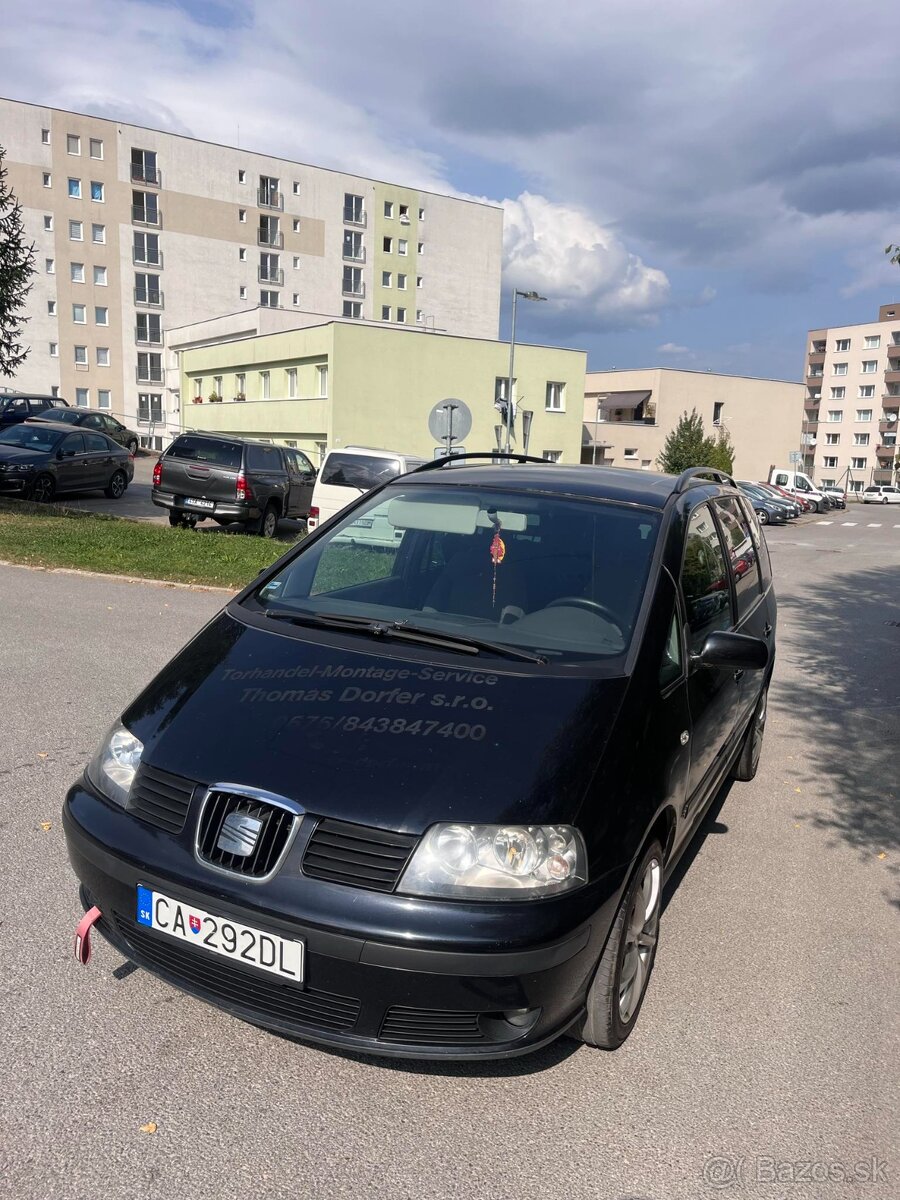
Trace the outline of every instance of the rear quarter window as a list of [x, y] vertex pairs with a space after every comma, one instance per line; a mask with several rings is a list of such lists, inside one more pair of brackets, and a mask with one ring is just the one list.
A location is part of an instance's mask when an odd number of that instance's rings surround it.
[[380, 485], [397, 476], [400, 472], [400, 465], [397, 459], [338, 453], [330, 453], [323, 465], [319, 480], [322, 485], [343, 486], [366, 491]]

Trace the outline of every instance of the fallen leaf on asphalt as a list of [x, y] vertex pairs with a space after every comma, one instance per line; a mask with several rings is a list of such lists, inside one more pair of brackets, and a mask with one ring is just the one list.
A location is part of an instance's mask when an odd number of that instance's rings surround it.
[[794, 790], [795, 793], [799, 793], [801, 792], [801, 788], [797, 787]]
[[41, 759], [45, 759], [49, 756], [49, 752], [38, 752], [37, 757]]
[[796, 829], [802, 828], [801, 827], [799, 823], [795, 823], [793, 827]]
[[883, 860], [887, 857], [885, 852], [880, 852], [877, 856], [878, 860]]
[[40, 822], [40, 826], [42, 830], [46, 831], [50, 830], [51, 826], [51, 822], [47, 820]]
[[141, 1132], [149, 1134], [156, 1134], [158, 1127], [156, 1122], [148, 1122], [140, 1127]]

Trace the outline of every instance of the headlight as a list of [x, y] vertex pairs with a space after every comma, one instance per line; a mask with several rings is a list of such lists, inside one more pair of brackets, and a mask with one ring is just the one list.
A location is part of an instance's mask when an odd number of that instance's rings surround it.
[[143, 753], [143, 743], [118, 721], [108, 733], [97, 753], [88, 765], [87, 775], [90, 780], [105, 796], [124, 807]]
[[587, 883], [587, 858], [581, 834], [571, 826], [467, 825], [454, 823], [436, 825], [430, 829], [417, 848], [404, 872], [397, 890], [401, 893], [487, 900], [515, 899], [519, 900], [538, 899], [572, 889]]

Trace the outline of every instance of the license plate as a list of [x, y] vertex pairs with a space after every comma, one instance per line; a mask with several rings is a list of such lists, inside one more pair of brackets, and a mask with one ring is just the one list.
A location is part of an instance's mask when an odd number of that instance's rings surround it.
[[214, 509], [215, 505], [215, 502], [203, 499], [185, 498], [185, 505], [193, 507], [207, 509]]
[[137, 923], [179, 940], [199, 946], [222, 956], [273, 974], [299, 984], [303, 982], [304, 966], [304, 942], [279, 937], [209, 913], [202, 909], [183, 903], [138, 884], [137, 889]]
[[360, 518], [352, 522], [351, 528], [371, 528], [373, 524], [373, 519], [364, 519]]

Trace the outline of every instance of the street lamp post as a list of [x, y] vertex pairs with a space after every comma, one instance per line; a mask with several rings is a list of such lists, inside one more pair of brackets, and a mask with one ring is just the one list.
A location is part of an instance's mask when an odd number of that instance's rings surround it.
[[509, 369], [507, 383], [506, 408], [506, 430], [504, 451], [508, 455], [510, 451], [511, 423], [512, 419], [515, 342], [517, 298], [521, 297], [526, 300], [537, 301], [543, 301], [548, 298], [540, 295], [535, 291], [522, 291], [515, 288], [513, 295]]

